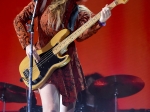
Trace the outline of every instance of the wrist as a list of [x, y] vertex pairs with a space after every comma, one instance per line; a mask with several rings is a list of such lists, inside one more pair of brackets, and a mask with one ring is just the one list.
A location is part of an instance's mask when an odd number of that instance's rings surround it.
[[99, 20], [98, 22], [100, 26], [106, 26], [106, 22], [102, 22]]

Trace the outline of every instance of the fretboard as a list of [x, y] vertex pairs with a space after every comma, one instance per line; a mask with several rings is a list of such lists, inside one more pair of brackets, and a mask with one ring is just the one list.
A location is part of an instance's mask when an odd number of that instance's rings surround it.
[[[85, 30], [89, 28], [99, 20], [100, 16], [100, 12], [97, 14], [83, 25], [71, 34], [56, 46], [53, 48], [53, 53], [56, 54], [62, 49], [69, 45], [71, 43], [82, 34]], [[112, 2], [111, 5], [110, 3], [108, 7], [112, 10], [116, 5], [117, 7], [117, 2], [113, 1], [115, 2]]]

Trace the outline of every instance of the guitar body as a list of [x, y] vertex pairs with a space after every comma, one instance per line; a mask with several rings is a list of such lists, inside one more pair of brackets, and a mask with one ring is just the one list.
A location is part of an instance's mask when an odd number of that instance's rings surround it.
[[[45, 47], [40, 50], [37, 50], [37, 52], [41, 59], [37, 64], [35, 60], [33, 60], [33, 64], [32, 83], [32, 90], [38, 89], [39, 88], [43, 86], [47, 81], [55, 69], [65, 66], [68, 62], [69, 64], [70, 59], [69, 55], [62, 56], [61, 54], [62, 54], [67, 51], [67, 46], [77, 38], [81, 34], [87, 29], [89, 28], [100, 19], [100, 14], [98, 13], [83, 25], [75, 31], [70, 35], [68, 34], [70, 33], [69, 30], [65, 29], [64, 29], [57, 33]], [[21, 63], [19, 67], [19, 70], [22, 78], [25, 84], [28, 86], [29, 70], [30, 69], [29, 66], [30, 61], [28, 57], [25, 57]], [[124, 4], [129, 0], [115, 0], [110, 4], [108, 6], [111, 10], [116, 6], [120, 4]]]
[[[64, 55], [63, 57], [60, 53], [54, 54], [53, 52], [53, 48], [59, 43], [66, 38], [69, 34], [70, 33], [69, 30], [65, 29], [62, 30], [56, 34], [46, 46], [40, 50], [37, 50], [37, 52], [41, 59], [37, 64], [33, 58], [32, 79], [32, 90], [35, 90], [43, 86], [47, 81], [51, 75], [56, 69], [64, 66], [69, 63], [70, 59], [69, 55]], [[29, 79], [29, 72], [30, 66], [29, 68], [30, 63], [30, 59], [26, 56], [22, 61], [20, 64], [19, 69], [19, 71], [21, 75], [21, 77], [24, 83], [28, 86]]]

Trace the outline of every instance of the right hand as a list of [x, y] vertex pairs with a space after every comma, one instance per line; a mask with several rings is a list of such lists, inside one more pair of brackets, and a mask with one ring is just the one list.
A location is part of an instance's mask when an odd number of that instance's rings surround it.
[[[40, 60], [40, 56], [37, 54], [35, 46], [33, 46], [33, 58], [36, 60], [37, 64]], [[31, 51], [31, 46], [30, 43], [27, 47], [26, 45], [26, 54], [30, 59]]]

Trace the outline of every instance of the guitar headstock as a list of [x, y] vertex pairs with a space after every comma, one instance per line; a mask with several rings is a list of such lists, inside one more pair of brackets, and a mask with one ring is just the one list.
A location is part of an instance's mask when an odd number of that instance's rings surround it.
[[109, 9], [111, 10], [116, 6], [120, 4], [125, 4], [130, 0], [115, 0], [110, 4], [109, 5]]
[[125, 4], [129, 1], [127, 0], [116, 0], [114, 1], [118, 3], [116, 4]]

